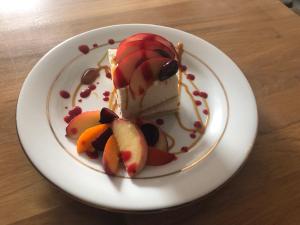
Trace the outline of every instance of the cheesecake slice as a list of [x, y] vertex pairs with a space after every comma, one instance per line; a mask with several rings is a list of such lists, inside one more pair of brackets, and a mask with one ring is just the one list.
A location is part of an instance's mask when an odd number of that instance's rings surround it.
[[176, 58], [176, 51], [172, 44], [160, 36], [152, 34], [141, 33], [133, 35], [121, 42], [118, 49], [108, 49], [108, 56], [111, 69], [113, 83], [116, 90], [117, 102], [120, 112], [123, 118], [150, 117], [163, 114], [176, 112], [178, 108], [178, 64]]

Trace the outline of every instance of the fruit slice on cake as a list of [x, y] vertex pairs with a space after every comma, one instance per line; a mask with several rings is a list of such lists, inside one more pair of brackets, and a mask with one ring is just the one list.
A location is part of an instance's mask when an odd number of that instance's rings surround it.
[[125, 118], [134, 118], [138, 116], [147, 117], [159, 114], [171, 113], [177, 111], [178, 95], [178, 80], [177, 75], [178, 67], [177, 54], [173, 44], [159, 35], [147, 33], [139, 33], [131, 36], [122, 41], [117, 49], [108, 49], [109, 60], [111, 67], [113, 83], [117, 93], [117, 104], [120, 108], [121, 115]]
[[133, 123], [127, 120], [122, 119], [118, 119], [113, 121], [112, 126], [113, 133], [117, 141], [120, 151], [121, 158], [125, 166], [127, 172], [131, 177], [135, 175], [143, 169], [145, 165], [148, 151], [148, 147], [147, 143], [143, 134], [137, 126]]

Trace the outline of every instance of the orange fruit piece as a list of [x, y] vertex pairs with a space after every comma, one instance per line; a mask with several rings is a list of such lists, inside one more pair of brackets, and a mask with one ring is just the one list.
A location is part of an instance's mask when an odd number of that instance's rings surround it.
[[93, 149], [92, 143], [106, 131], [109, 127], [108, 125], [104, 124], [101, 124], [94, 126], [85, 130], [79, 137], [77, 141], [77, 151], [78, 153], [82, 153], [88, 151], [92, 151]]
[[119, 154], [120, 152], [118, 144], [114, 135], [111, 135], [106, 144], [104, 149], [102, 161], [104, 168], [105, 172], [108, 174], [112, 175], [116, 175], [119, 169]]

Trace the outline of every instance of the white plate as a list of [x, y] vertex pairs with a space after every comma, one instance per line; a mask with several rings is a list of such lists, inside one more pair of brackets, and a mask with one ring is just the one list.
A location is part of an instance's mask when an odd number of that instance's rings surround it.
[[[243, 74], [230, 58], [209, 43], [197, 37], [182, 31], [166, 27], [141, 24], [108, 26], [90, 31], [71, 38], [60, 44], [47, 53], [34, 67], [24, 82], [19, 98], [17, 108], [17, 127], [19, 136], [25, 152], [31, 161], [40, 172], [55, 185], [83, 202], [102, 208], [118, 210], [154, 210], [176, 206], [204, 196], [221, 185], [233, 175], [247, 158], [255, 139], [257, 127], [257, 112], [255, 99], [251, 89]], [[59, 97], [59, 90], [65, 90], [74, 93], [83, 71], [90, 67], [96, 67], [98, 61], [105, 53], [107, 49], [116, 47], [117, 43], [112, 45], [107, 43], [109, 39], [120, 40], [134, 33], [147, 32], [160, 34], [174, 43], [181, 41], [184, 45], [183, 62], [188, 68], [187, 73], [195, 74], [195, 79], [192, 83], [184, 76], [183, 81], [192, 93], [194, 89], [193, 84], [208, 93], [208, 99], [193, 96], [195, 100], [200, 100], [203, 104], [197, 107], [203, 121], [209, 118], [205, 132], [201, 137], [196, 132], [196, 138], [191, 138], [190, 133], [181, 129], [174, 115], [164, 116], [162, 129], [171, 134], [176, 140], [175, 145], [172, 151], [178, 151], [183, 146], [189, 145], [199, 139], [188, 153], [179, 154], [176, 160], [164, 166], [156, 167], [146, 167], [136, 179], [129, 179], [124, 172], [113, 178], [104, 174], [100, 160], [92, 160], [76, 153], [76, 145], [65, 137], [65, 130], [66, 124], [63, 119], [71, 107], [72, 100]], [[111, 90], [113, 84], [102, 71], [96, 89], [89, 98], [78, 101], [78, 94], [75, 99], [76, 104], [86, 110], [98, 109], [109, 104], [100, 97], [105, 90]], [[188, 127], [192, 127], [196, 117], [195, 111], [191, 102], [191, 98], [183, 88], [181, 99], [180, 113], [183, 123]], [[82, 54], [77, 47], [84, 44], [90, 47], [89, 54]], [[200, 113], [209, 106], [209, 116]], [[95, 42], [101, 47], [92, 47]], [[102, 64], [108, 63], [106, 57]]]

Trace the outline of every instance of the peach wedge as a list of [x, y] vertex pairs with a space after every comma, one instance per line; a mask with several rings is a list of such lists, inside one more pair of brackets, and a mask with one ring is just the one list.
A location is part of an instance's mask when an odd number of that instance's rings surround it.
[[119, 169], [119, 147], [115, 137], [113, 136], [115, 135], [111, 135], [106, 144], [104, 150], [103, 154], [102, 161], [104, 168], [105, 172], [110, 175], [116, 175]]

